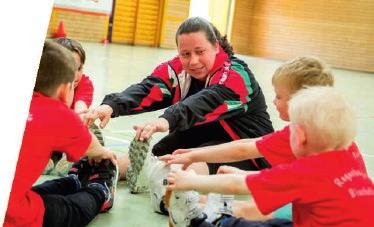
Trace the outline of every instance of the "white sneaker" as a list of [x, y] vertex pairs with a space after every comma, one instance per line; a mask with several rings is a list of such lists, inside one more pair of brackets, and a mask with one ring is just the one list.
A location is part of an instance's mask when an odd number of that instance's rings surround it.
[[155, 211], [162, 214], [166, 214], [168, 213], [165, 207], [165, 205], [163, 201], [164, 196], [166, 192], [167, 182], [167, 175], [170, 171], [170, 168], [165, 166], [165, 162], [161, 161], [155, 156], [152, 154], [148, 157], [147, 167], [149, 183], [149, 189], [151, 201], [151, 205], [154, 210]]
[[169, 220], [174, 227], [186, 227], [190, 226], [192, 220], [196, 218], [202, 218], [203, 216], [202, 210], [198, 207], [199, 198], [199, 194], [195, 191], [173, 191], [170, 198], [169, 205]]
[[206, 222], [212, 223], [218, 219], [223, 215], [221, 214], [231, 215], [232, 217], [233, 213], [233, 209], [232, 205], [234, 200], [234, 195], [226, 195], [213, 193], [209, 193], [207, 198], [207, 202], [203, 211], [207, 216]]

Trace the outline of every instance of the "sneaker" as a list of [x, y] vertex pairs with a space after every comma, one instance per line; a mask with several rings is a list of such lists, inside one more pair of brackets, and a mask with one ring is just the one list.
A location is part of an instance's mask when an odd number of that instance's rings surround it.
[[89, 163], [88, 157], [83, 157], [77, 162], [73, 163], [70, 169], [67, 174], [70, 175], [76, 175], [80, 181], [82, 185], [82, 187], [85, 187], [87, 185], [89, 177], [91, 173], [92, 166]]
[[49, 159], [48, 163], [43, 172], [42, 175], [48, 175], [52, 172], [55, 167], [54, 163], [52, 159]]
[[148, 190], [147, 182], [145, 177], [143, 168], [145, 160], [146, 159], [149, 148], [149, 142], [147, 141], [137, 141], [133, 140], [130, 144], [129, 149], [129, 154], [130, 164], [126, 173], [126, 179], [130, 189], [130, 192], [134, 194], [144, 192]]
[[91, 173], [89, 177], [87, 187], [91, 188], [95, 188], [103, 192], [105, 196], [105, 200], [99, 212], [105, 212], [109, 210], [113, 207], [114, 201], [114, 197], [119, 176], [118, 165], [113, 165], [110, 160], [104, 160], [91, 168]]
[[72, 167], [73, 165], [73, 163], [68, 161], [65, 154], [63, 154], [62, 158], [55, 164], [55, 168], [51, 171], [51, 175], [59, 176], [63, 177], [66, 176]]
[[223, 215], [232, 216], [233, 214], [233, 207], [234, 195], [226, 195], [214, 193], [209, 193], [207, 198], [207, 202], [205, 206], [203, 211], [207, 216], [206, 222], [213, 223], [220, 219]]
[[102, 146], [105, 146], [103, 135], [100, 129], [96, 124], [92, 124], [90, 127], [90, 131], [95, 135], [99, 142]]
[[191, 225], [191, 221], [195, 219], [204, 218], [204, 215], [198, 205], [199, 199], [199, 194], [195, 191], [173, 191], [171, 194], [168, 206], [169, 212], [169, 221], [172, 226], [177, 227], [186, 227]]
[[165, 167], [165, 162], [161, 161], [155, 156], [151, 154], [148, 160], [148, 166], [149, 166], [148, 170], [149, 188], [151, 205], [154, 211], [161, 214], [168, 215], [168, 211], [166, 207], [165, 206], [164, 199], [168, 182], [167, 181], [167, 175], [170, 171], [170, 167]]

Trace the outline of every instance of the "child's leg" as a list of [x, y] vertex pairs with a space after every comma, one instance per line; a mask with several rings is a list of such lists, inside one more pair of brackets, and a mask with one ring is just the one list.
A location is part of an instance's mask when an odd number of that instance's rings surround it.
[[69, 175], [69, 176], [61, 178], [46, 181], [43, 183], [32, 187], [32, 190], [36, 192], [41, 195], [55, 194], [58, 195], [66, 195], [70, 194], [75, 193], [81, 189], [81, 184], [77, 176], [75, 175]]
[[246, 201], [234, 201], [233, 206], [234, 212], [234, 216], [240, 218], [244, 218], [250, 220], [264, 221], [267, 220], [274, 218], [292, 220], [292, 205], [288, 204], [267, 215], [263, 215], [258, 209], [256, 205], [252, 202]]
[[272, 219], [265, 221], [254, 221], [246, 220], [242, 218], [238, 218], [230, 216], [223, 216], [218, 222], [212, 223], [206, 221], [201, 219], [196, 219], [192, 221], [191, 222], [191, 227], [213, 227], [217, 226], [224, 227], [276, 227], [291, 227], [293, 226], [291, 221], [286, 219]]
[[248, 201], [240, 201], [236, 200], [233, 204], [234, 216], [240, 218], [244, 218], [250, 220], [263, 221], [268, 220], [272, 218], [272, 216], [271, 214], [267, 215], [263, 215], [258, 209], [256, 205], [252, 202]]
[[176, 149], [185, 148], [192, 148], [200, 146], [208, 141], [221, 141], [220, 143], [232, 141], [231, 137], [227, 133], [219, 123], [220, 122], [213, 122], [211, 123], [205, 124], [193, 127], [189, 129], [182, 131], [176, 131], [169, 134], [162, 139], [153, 147], [152, 152], [155, 156], [160, 156], [173, 153]]
[[85, 188], [79, 192], [65, 196], [59, 195], [41, 195], [44, 202], [45, 208], [44, 218], [43, 222], [43, 226], [59, 226], [63, 227], [70, 226], [84, 226], [88, 224], [92, 219], [94, 219], [99, 212], [101, 207], [105, 200], [105, 195], [98, 190], [91, 188]]

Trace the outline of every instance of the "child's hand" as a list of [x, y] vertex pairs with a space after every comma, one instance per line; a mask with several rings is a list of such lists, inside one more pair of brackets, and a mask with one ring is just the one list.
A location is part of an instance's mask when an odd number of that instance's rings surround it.
[[177, 149], [171, 156], [170, 154], [159, 157], [159, 159], [166, 162], [166, 166], [170, 166], [172, 164], [182, 164], [182, 170], [186, 170], [193, 162], [192, 158], [190, 156], [189, 152], [193, 150], [189, 149]]
[[117, 159], [116, 154], [111, 151], [107, 150], [104, 152], [100, 153], [100, 155], [94, 156], [88, 156], [89, 160], [90, 165], [91, 164], [95, 163], [99, 163], [103, 160], [107, 160], [109, 159], [114, 164], [112, 165], [117, 165]]
[[235, 167], [223, 165], [222, 167], [221, 165], [217, 171], [217, 174], [244, 174], [242, 173], [246, 171], [243, 171]]
[[195, 181], [198, 177], [198, 175], [192, 170], [187, 171], [179, 170], [177, 171], [172, 171], [168, 174], [167, 178], [168, 184], [167, 189], [170, 190], [179, 190], [183, 191], [188, 190], [192, 190]]
[[156, 132], [164, 132], [168, 130], [169, 128], [169, 124], [167, 120], [163, 118], [159, 118], [149, 123], [147, 123], [143, 125], [137, 125], [133, 126], [133, 129], [136, 131], [135, 140], [143, 141], [147, 140]]
[[101, 119], [100, 128], [104, 128], [109, 121], [113, 112], [113, 109], [108, 105], [104, 105], [106, 104], [98, 106], [94, 109], [89, 110], [87, 114], [86, 113], [85, 118], [84, 120], [87, 125], [90, 126], [94, 123], [97, 118]]

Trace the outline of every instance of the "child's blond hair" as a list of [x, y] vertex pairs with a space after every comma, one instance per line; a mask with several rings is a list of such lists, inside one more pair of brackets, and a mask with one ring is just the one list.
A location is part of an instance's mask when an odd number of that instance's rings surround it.
[[356, 132], [356, 118], [352, 107], [343, 96], [331, 87], [321, 86], [316, 86], [303, 89], [294, 94], [289, 102], [289, 115], [291, 123], [301, 125], [304, 129], [306, 133], [308, 143], [310, 143], [321, 149], [340, 149], [345, 148], [353, 142]]
[[315, 57], [298, 57], [285, 63], [278, 68], [275, 72], [273, 76], [272, 81], [273, 85], [276, 84], [284, 87], [288, 90], [289, 94], [293, 94], [299, 90], [308, 86], [333, 86], [334, 82], [334, 79], [329, 67], [326, 65], [319, 59]]

